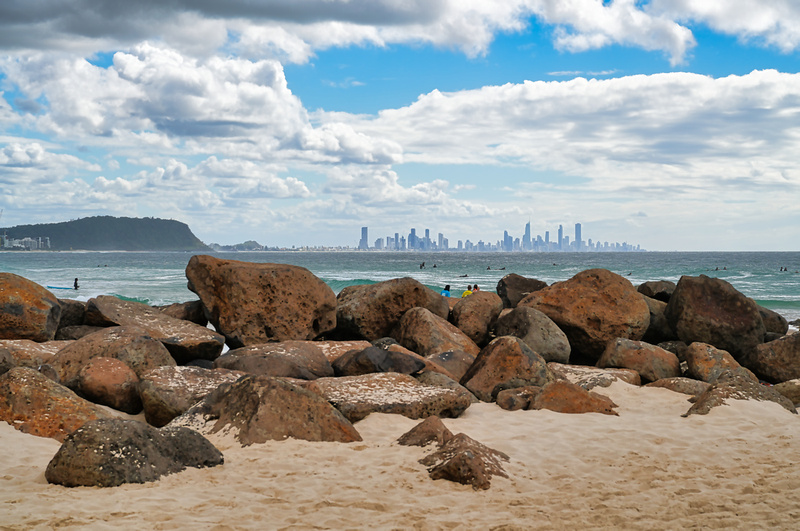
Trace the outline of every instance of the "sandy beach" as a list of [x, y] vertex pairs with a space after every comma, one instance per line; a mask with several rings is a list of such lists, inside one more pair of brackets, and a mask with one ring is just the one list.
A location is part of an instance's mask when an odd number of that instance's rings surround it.
[[600, 390], [618, 404], [619, 417], [596, 414], [571, 415], [544, 411], [505, 411], [493, 404], [473, 404], [461, 418], [444, 420], [451, 432], [461, 432], [512, 457], [505, 467], [510, 479], [494, 477], [489, 491], [475, 491], [470, 487], [430, 478], [419, 460], [433, 448], [403, 447], [393, 441], [419, 422], [395, 415], [373, 414], [355, 425], [365, 440], [361, 444], [317, 443], [289, 440], [241, 448], [227, 439], [211, 439], [225, 454], [225, 465], [210, 469], [191, 469], [150, 484], [130, 484], [115, 488], [66, 488], [45, 483], [44, 469], [59, 447], [57, 441], [22, 434], [5, 423], [0, 424], [0, 529], [108, 529], [131, 528], [178, 529], [554, 529], [796, 528], [800, 519], [800, 467], [797, 462], [800, 419], [772, 402], [734, 401], [703, 416], [680, 417], [689, 407], [687, 396], [663, 389], [639, 388], [619, 382]]

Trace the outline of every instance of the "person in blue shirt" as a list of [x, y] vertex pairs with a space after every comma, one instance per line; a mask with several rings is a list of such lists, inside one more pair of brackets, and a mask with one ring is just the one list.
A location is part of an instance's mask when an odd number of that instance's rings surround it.
[[446, 297], [450, 297], [451, 296], [450, 289], [450, 285], [446, 285], [442, 291], [441, 290], [441, 295]]

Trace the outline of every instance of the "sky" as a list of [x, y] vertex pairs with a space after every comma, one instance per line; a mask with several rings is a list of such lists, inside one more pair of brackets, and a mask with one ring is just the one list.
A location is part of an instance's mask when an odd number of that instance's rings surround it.
[[58, 222], [98, 215], [165, 218], [183, 221], [206, 243], [232, 244], [252, 239], [269, 246], [357, 246], [362, 226], [369, 226], [369, 240], [428, 229], [449, 239], [494, 242], [508, 234], [520, 238], [529, 221], [533, 235], [556, 234], [559, 224], [572, 238], [574, 223], [581, 223], [583, 240], [636, 243], [649, 250], [800, 250], [800, 6], [796, 0], [250, 0], [70, 0], [2, 0], [0, 10], [0, 226]]

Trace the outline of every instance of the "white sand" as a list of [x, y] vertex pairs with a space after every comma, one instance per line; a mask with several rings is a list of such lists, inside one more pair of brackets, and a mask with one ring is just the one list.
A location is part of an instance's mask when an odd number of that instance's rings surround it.
[[191, 469], [154, 483], [113, 488], [66, 488], [47, 484], [42, 474], [60, 443], [23, 434], [0, 422], [0, 529], [123, 529], [514, 529], [564, 529], [799, 528], [800, 517], [800, 419], [773, 403], [735, 401], [704, 416], [680, 417], [690, 407], [686, 396], [663, 389], [638, 388], [619, 382], [607, 389], [597, 389], [619, 403], [619, 417], [596, 414], [572, 415], [541, 411], [506, 412], [490, 404], [474, 404], [461, 419], [444, 420], [453, 433], [462, 432], [512, 457], [505, 467], [511, 479], [494, 477], [489, 491], [474, 491], [471, 487], [430, 479], [419, 461], [433, 448], [400, 447], [394, 441], [418, 422], [394, 415], [371, 415], [356, 425], [365, 442], [352, 444], [318, 443], [291, 440], [239, 448], [223, 440], [215, 442], [225, 454], [226, 464], [212, 469]]

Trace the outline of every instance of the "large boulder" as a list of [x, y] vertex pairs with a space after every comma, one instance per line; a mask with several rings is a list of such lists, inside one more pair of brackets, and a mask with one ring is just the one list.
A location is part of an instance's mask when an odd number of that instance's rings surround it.
[[331, 288], [305, 268], [286, 264], [254, 263], [220, 259], [206, 255], [198, 255], [191, 258], [186, 268], [189, 289], [199, 296], [208, 319], [215, 328], [223, 334], [229, 347], [234, 348], [273, 341], [298, 340], [312, 340], [336, 327], [336, 297]]
[[608, 415], [619, 416], [613, 408], [618, 407], [610, 398], [585, 389], [575, 384], [565, 380], [556, 380], [544, 386], [541, 391], [533, 399], [528, 409], [537, 410], [545, 409], [561, 413], [577, 414], [582, 413], [599, 413]]
[[154, 369], [144, 374], [139, 383], [139, 394], [144, 410], [145, 418], [149, 424], [158, 427], [164, 426], [176, 417], [186, 412], [194, 405], [224, 383], [231, 383], [246, 375], [244, 372], [225, 369], [208, 369], [191, 366], [162, 366]]
[[567, 335], [573, 355], [584, 356], [595, 362], [604, 351], [607, 343], [617, 338], [640, 340], [648, 328], [650, 316], [648, 306], [630, 282], [621, 276], [604, 269], [590, 269], [577, 274], [567, 281], [557, 283], [528, 295], [517, 305], [532, 307], [541, 311], [553, 320]]
[[770, 382], [778, 383], [800, 378], [800, 334], [785, 335], [780, 338], [758, 346], [752, 351], [741, 358], [741, 363], [761, 378]]
[[498, 295], [502, 300], [504, 308], [515, 308], [519, 302], [529, 294], [547, 287], [546, 283], [537, 279], [524, 277], [514, 273], [510, 273], [499, 280], [496, 289]]
[[416, 307], [407, 311], [402, 317], [393, 336], [400, 344], [414, 352], [426, 357], [443, 352], [455, 350], [462, 350], [471, 354], [477, 354], [481, 349], [465, 333], [442, 317], [433, 313], [426, 308]]
[[744, 368], [726, 351], [718, 349], [711, 345], [699, 342], [695, 342], [688, 346], [686, 353], [687, 372], [689, 376], [698, 380], [713, 384], [718, 380], [721, 375], [732, 372], [748, 377], [754, 381], [758, 381], [754, 374]]
[[601, 368], [579, 365], [571, 365], [549, 362], [548, 367], [557, 379], [569, 381], [587, 390], [591, 390], [596, 387], [608, 387], [613, 383], [617, 381], [622, 381], [631, 385], [641, 386], [641, 377], [637, 371], [629, 369], [615, 368]]
[[685, 276], [681, 277], [666, 309], [666, 317], [679, 339], [687, 343], [698, 342], [706, 343], [727, 351], [737, 359], [747, 354], [763, 343], [766, 331], [757, 304], [751, 299], [746, 297], [727, 282], [721, 279], [700, 275], [699, 277]]
[[4, 420], [20, 431], [34, 435], [52, 438], [63, 442], [68, 435], [88, 421], [111, 416], [100, 407], [78, 396], [71, 390], [55, 382], [33, 369], [25, 367], [17, 367], [0, 376], [0, 420]]
[[780, 314], [772, 310], [759, 305], [758, 310], [764, 324], [766, 332], [776, 334], [782, 336], [788, 334], [789, 325], [787, 320]]
[[461, 379], [460, 383], [481, 400], [488, 402], [493, 401], [499, 392], [505, 389], [526, 386], [543, 386], [553, 380], [554, 376], [548, 368], [545, 360], [526, 345], [521, 339], [510, 336], [504, 336], [494, 340], [481, 351], [472, 366]]
[[604, 368], [625, 368], [637, 371], [643, 380], [650, 382], [665, 378], [672, 378], [681, 376], [680, 363], [676, 355], [659, 347], [640, 341], [619, 338], [615, 341], [609, 342], [603, 354], [597, 363], [597, 367]]
[[443, 368], [457, 380], [460, 380], [469, 368], [475, 362], [476, 355], [467, 353], [462, 350], [452, 350], [431, 355], [426, 358], [432, 362]]
[[421, 357], [403, 352], [398, 352], [377, 347], [371, 346], [361, 350], [353, 350], [337, 359], [333, 364], [334, 373], [338, 376], [353, 376], [381, 372], [394, 372], [406, 374], [416, 374], [425, 368], [425, 363]]
[[266, 343], [242, 347], [229, 351], [214, 361], [214, 367], [240, 371], [247, 373], [264, 376], [287, 377], [307, 380], [311, 380], [321, 377], [329, 377], [334, 375], [334, 370], [322, 350], [311, 341], [286, 341], [275, 343]]
[[653, 298], [648, 297], [643, 295], [643, 300], [647, 303], [650, 314], [650, 324], [641, 340], [651, 344], [657, 344], [677, 339], [676, 335], [670, 326], [666, 316], [666, 311], [667, 303]]
[[165, 306], [157, 307], [161, 312], [178, 319], [189, 321], [205, 327], [208, 323], [202, 302], [198, 300], [181, 303], [175, 303]]
[[274, 440], [280, 441], [291, 438], [313, 441], [344, 442], [360, 441], [361, 437], [349, 421], [326, 400], [319, 395], [282, 379], [263, 376], [245, 376], [232, 383], [221, 385], [185, 413], [171, 421], [167, 426], [186, 426], [208, 436], [220, 432], [234, 437], [242, 446]]
[[165, 475], [179, 472], [188, 467], [204, 468], [223, 464], [223, 455], [207, 440], [198, 433], [186, 428], [167, 428], [159, 430], [139, 421], [119, 419], [102, 419], [89, 422], [70, 435], [47, 466], [45, 476], [48, 482], [69, 487], [81, 486], [112, 487], [128, 483], [142, 483], [155, 481]]
[[50, 341], [39, 343], [29, 340], [0, 340], [0, 353], [7, 353], [11, 360], [13, 366], [34, 368], [35, 369], [44, 364], [51, 364], [54, 357], [59, 351], [72, 343], [68, 341]]
[[321, 350], [324, 356], [332, 363], [341, 356], [352, 350], [362, 350], [372, 345], [369, 341], [364, 340], [342, 341], [336, 341], [327, 340], [323, 341], [314, 341], [313, 345]]
[[123, 326], [102, 329], [73, 342], [59, 351], [53, 358], [51, 362], [58, 372], [62, 383], [71, 389], [78, 390], [78, 378], [81, 370], [92, 358], [101, 357], [118, 359], [128, 365], [139, 378], [148, 371], [161, 366], [174, 366], [176, 362], [162, 343], [149, 336], [145, 330], [134, 326]]
[[112, 296], [99, 296], [88, 301], [85, 324], [97, 326], [136, 326], [146, 331], [149, 336], [163, 343], [175, 360], [181, 364], [197, 359], [213, 360], [220, 355], [224, 344], [223, 336], [203, 326], [169, 316], [155, 308], [139, 302], [123, 300]]
[[505, 336], [513, 336], [522, 339], [530, 348], [549, 362], [568, 363], [571, 350], [567, 336], [548, 316], [536, 309], [529, 307], [517, 307], [505, 314], [497, 320], [495, 332], [498, 337]]
[[731, 371], [726, 371], [718, 377], [714, 384], [699, 396], [689, 410], [681, 416], [686, 417], [692, 414], [706, 414], [714, 407], [726, 404], [728, 399], [767, 401], [776, 402], [788, 411], [795, 414], [797, 412], [791, 400], [782, 395], [771, 387], [760, 384], [758, 381], [743, 374]]
[[447, 319], [450, 311], [447, 303], [442, 296], [413, 279], [406, 277], [368, 285], [348, 286], [341, 291], [337, 298], [337, 321], [338, 331], [344, 335], [371, 341], [390, 336], [404, 314], [412, 308], [419, 307], [424, 308], [442, 319]]
[[103, 357], [95, 357], [88, 361], [81, 369], [78, 375], [76, 389], [82, 396], [97, 404], [105, 405], [120, 411], [131, 414], [138, 414], [143, 409], [138, 390], [139, 379], [134, 371], [124, 362], [118, 359]]
[[476, 490], [480, 489], [485, 490], [489, 488], [492, 476], [509, 477], [502, 466], [502, 461], [509, 461], [508, 455], [488, 447], [460, 432], [451, 438], [437, 451], [422, 459], [420, 463], [428, 467], [430, 477], [435, 480], [443, 479], [471, 486]]
[[461, 330], [479, 346], [485, 346], [491, 338], [491, 332], [503, 307], [503, 302], [497, 294], [489, 292], [478, 291], [467, 297], [461, 299], [453, 308], [451, 316], [453, 324]]
[[324, 398], [336, 407], [350, 422], [357, 422], [373, 412], [398, 414], [414, 419], [426, 418], [430, 416], [448, 417], [453, 418], [459, 416], [473, 403], [468, 395], [456, 390], [422, 384], [410, 375], [395, 373], [373, 373], [359, 376], [317, 379], [314, 384]]
[[0, 272], [0, 339], [26, 339], [38, 342], [54, 340], [60, 319], [62, 310], [57, 298], [45, 288], [29, 280], [15, 274]]
[[665, 378], [647, 384], [646, 387], [650, 387], [665, 388], [678, 393], [695, 396], [699, 396], [711, 387], [712, 384], [691, 378], [679, 377], [673, 378]]
[[439, 417], [432, 416], [427, 418], [399, 438], [396, 443], [405, 446], [419, 446], [423, 447], [435, 442], [439, 448], [453, 437], [452, 432], [447, 428]]
[[638, 292], [647, 297], [652, 298], [667, 303], [675, 289], [676, 285], [674, 282], [665, 280], [661, 280], [657, 281], [648, 281], [643, 283], [636, 288]]
[[61, 315], [58, 326], [58, 330], [68, 327], [83, 325], [87, 303], [84, 301], [80, 301], [72, 299], [58, 299], [59, 304], [61, 307]]

